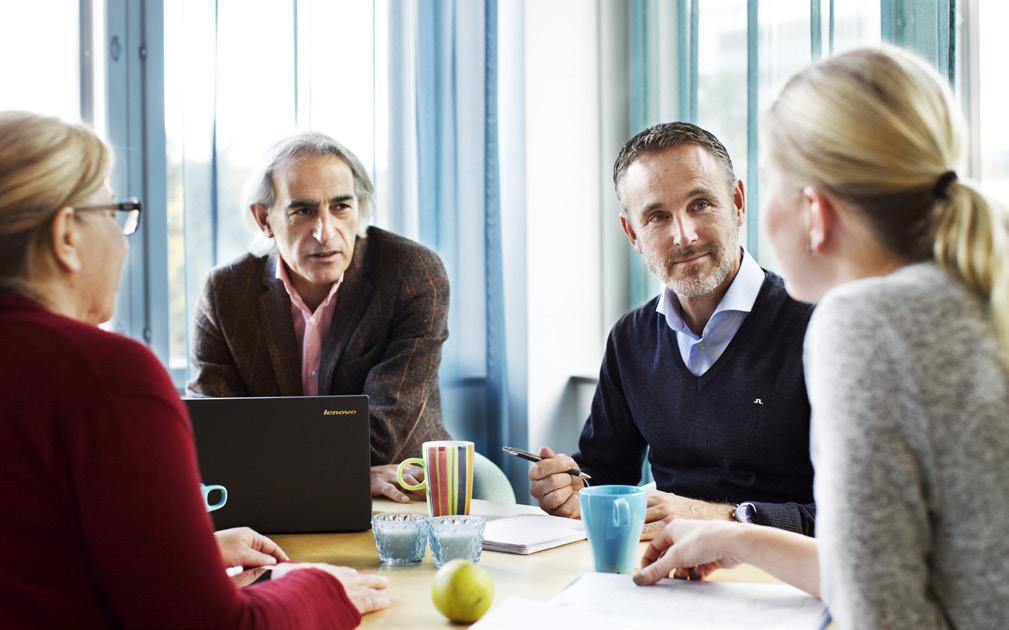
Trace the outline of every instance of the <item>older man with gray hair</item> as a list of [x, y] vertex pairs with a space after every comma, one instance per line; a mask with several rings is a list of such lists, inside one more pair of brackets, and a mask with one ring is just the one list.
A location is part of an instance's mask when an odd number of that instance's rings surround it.
[[[368, 394], [371, 431], [372, 493], [403, 501], [410, 500], [395, 484], [395, 462], [418, 452], [422, 441], [450, 438], [442, 423], [438, 377], [442, 343], [447, 339], [448, 279], [438, 255], [420, 244], [369, 225], [374, 187], [359, 160], [338, 142], [322, 134], [309, 132], [289, 137], [273, 147], [254, 180], [246, 211], [266, 245], [211, 271], [196, 311], [192, 350], [193, 377], [186, 387], [190, 395], [217, 397]], [[413, 467], [406, 476], [408, 483], [422, 478], [422, 470]]]

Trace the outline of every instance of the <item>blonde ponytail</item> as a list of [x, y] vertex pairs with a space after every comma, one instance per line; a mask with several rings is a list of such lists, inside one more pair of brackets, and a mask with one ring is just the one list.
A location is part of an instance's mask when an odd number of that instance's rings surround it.
[[784, 170], [853, 202], [887, 250], [907, 261], [935, 260], [947, 274], [963, 284], [988, 306], [1007, 370], [1009, 366], [1009, 219], [1003, 207], [993, 205], [969, 183], [957, 180], [955, 173], [964, 161], [965, 123], [946, 81], [924, 60], [904, 50], [888, 45], [855, 50], [819, 61], [792, 77], [763, 118], [763, 142], [771, 159]]
[[936, 208], [933, 254], [936, 261], [948, 274], [962, 282], [988, 305], [1005, 364], [1009, 369], [1009, 214], [1003, 206], [990, 203], [976, 188], [965, 182], [953, 182], [946, 191], [948, 201], [938, 204]]

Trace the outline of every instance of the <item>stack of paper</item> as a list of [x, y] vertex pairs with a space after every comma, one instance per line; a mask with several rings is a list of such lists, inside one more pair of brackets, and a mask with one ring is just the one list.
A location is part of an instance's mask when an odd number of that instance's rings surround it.
[[576, 627], [580, 630], [641, 629], [667, 630], [674, 626], [677, 630], [734, 628], [787, 630], [794, 628], [807, 630], [821, 627], [827, 613], [820, 601], [789, 585], [698, 581], [664, 580], [653, 586], [637, 587], [627, 575], [591, 573], [583, 576], [547, 603], [513, 597], [497, 605], [473, 627], [479, 630], [536, 626]]
[[586, 535], [583, 523], [579, 520], [564, 518], [541, 514], [524, 514], [488, 521], [485, 528], [483, 550], [520, 554], [525, 555], [577, 541], [586, 539]]

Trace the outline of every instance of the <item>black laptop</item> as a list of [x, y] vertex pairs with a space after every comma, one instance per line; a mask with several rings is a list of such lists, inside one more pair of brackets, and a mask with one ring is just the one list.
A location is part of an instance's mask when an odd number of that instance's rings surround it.
[[226, 505], [211, 513], [216, 529], [247, 526], [263, 533], [295, 533], [361, 531], [369, 529], [371, 516], [368, 396], [320, 396], [316, 397], [219, 398], [184, 398], [193, 425], [202, 483], [224, 485], [228, 493]]

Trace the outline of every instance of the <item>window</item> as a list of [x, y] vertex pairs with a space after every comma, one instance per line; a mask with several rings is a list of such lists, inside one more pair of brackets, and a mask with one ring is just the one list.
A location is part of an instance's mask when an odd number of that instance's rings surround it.
[[979, 162], [975, 175], [983, 182], [985, 189], [1005, 202], [1009, 200], [1009, 119], [1005, 116], [1009, 108], [1009, 89], [1003, 79], [1003, 63], [1009, 52], [1009, 43], [1006, 39], [1003, 26], [1009, 18], [1009, 4], [989, 0], [977, 3], [977, 41], [979, 64], [976, 91], [978, 117], [974, 137], [978, 145]]
[[[758, 116], [770, 106], [787, 80], [815, 58], [857, 47], [877, 44], [881, 41], [880, 8], [878, 0], [867, 0], [848, 2], [820, 2], [819, 7], [814, 4], [800, 5], [790, 0], [766, 0], [759, 3], [759, 33], [757, 42], [759, 59], [758, 96]], [[760, 263], [766, 268], [777, 269], [777, 263], [765, 233], [758, 236], [756, 249]], [[751, 213], [759, 212], [759, 181], [748, 181], [751, 193], [749, 207]], [[738, 173], [745, 177], [745, 161], [741, 161]], [[750, 220], [750, 226], [757, 225], [756, 221]], [[749, 159], [758, 157], [751, 152]]]
[[19, 109], [54, 115], [67, 120], [80, 120], [80, 49], [78, 0], [39, 0], [38, 2], [18, 3], [16, 13], [9, 10], [0, 23], [0, 55], [5, 61], [0, 68], [0, 80], [5, 87], [3, 107], [7, 109]]
[[834, 26], [824, 41], [824, 49], [839, 52], [861, 46], [876, 44], [880, 43], [882, 30], [880, 4], [879, 0], [846, 0], [842, 2], [837, 2], [830, 0], [828, 10], [833, 12], [832, 22]]
[[91, 46], [92, 41], [103, 41], [102, 16], [104, 1], [82, 2], [78, 0], [38, 0], [31, 2], [11, 4], [0, 21], [0, 57], [6, 61], [0, 66], [0, 83], [4, 86], [3, 109], [18, 109], [56, 116], [69, 121], [84, 121], [94, 124], [97, 132], [104, 136], [104, 120], [95, 113], [104, 111], [104, 46]]
[[[899, 3], [888, 0], [814, 0], [808, 3], [785, 0], [677, 0], [673, 2], [636, 2], [630, 4], [630, 134], [650, 125], [679, 119], [695, 122], [715, 134], [729, 150], [736, 174], [746, 185], [748, 214], [740, 239], [763, 267], [777, 269], [772, 250], [759, 230], [760, 194], [758, 172], [760, 115], [771, 103], [786, 80], [815, 58], [860, 46], [879, 44], [885, 32], [893, 41], [918, 51], [942, 67], [943, 55], [949, 55], [942, 11], [949, 11], [949, 0], [933, 0], [917, 3]], [[661, 288], [658, 282], [632, 254], [629, 307], [650, 299]]]
[[[881, 14], [879, 1], [797, 3], [792, 0], [706, 0], [698, 4], [697, 73], [697, 123], [719, 137], [730, 153], [737, 176], [744, 180], [747, 188], [749, 217], [741, 238], [762, 265], [774, 269], [776, 265], [771, 248], [762, 234], [754, 233], [759, 205], [759, 182], [755, 176], [756, 168], [759, 116], [772, 102], [786, 80], [816, 57], [858, 46], [878, 43], [881, 38]], [[756, 9], [757, 33], [750, 32], [750, 22]], [[753, 70], [750, 55], [756, 55], [756, 74]], [[751, 102], [751, 90], [755, 90], [756, 102]]]
[[697, 124], [715, 134], [728, 150], [737, 176], [747, 184], [747, 64], [747, 0], [715, 0], [699, 2], [697, 65]]

